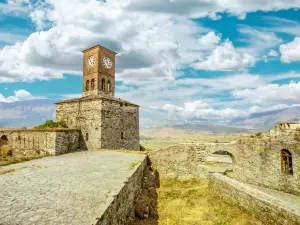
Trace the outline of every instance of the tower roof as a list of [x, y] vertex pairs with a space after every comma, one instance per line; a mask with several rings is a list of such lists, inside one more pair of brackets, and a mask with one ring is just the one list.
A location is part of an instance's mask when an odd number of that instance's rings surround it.
[[97, 48], [103, 48], [115, 54], [119, 54], [113, 51], [98, 44], [99, 45], [96, 45], [87, 49], [86, 49], [82, 51], [83, 53], [92, 49]]

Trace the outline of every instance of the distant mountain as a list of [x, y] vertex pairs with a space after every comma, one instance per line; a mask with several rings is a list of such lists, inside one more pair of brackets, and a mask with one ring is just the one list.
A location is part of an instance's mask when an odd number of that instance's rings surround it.
[[47, 120], [55, 118], [55, 105], [54, 103], [58, 100], [48, 99], [38, 99], [34, 100], [22, 101], [11, 103], [0, 103], [0, 127], [14, 128], [31, 127], [42, 123]]
[[241, 126], [249, 128], [265, 129], [274, 127], [274, 123], [279, 122], [289, 122], [300, 121], [300, 107], [296, 107], [286, 108], [267, 112], [257, 113], [251, 114], [247, 119], [243, 118], [232, 121], [231, 125], [236, 126]]

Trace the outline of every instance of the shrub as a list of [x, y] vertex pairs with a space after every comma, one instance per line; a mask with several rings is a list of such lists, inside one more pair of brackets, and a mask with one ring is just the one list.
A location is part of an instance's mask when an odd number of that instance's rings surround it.
[[11, 151], [9, 149], [8, 145], [3, 145], [2, 147], [1, 145], [0, 152], [0, 157], [5, 158], [3, 157], [11, 156]]
[[258, 132], [250, 136], [252, 138], [263, 138], [263, 134], [260, 132]]
[[48, 120], [43, 124], [39, 125], [34, 128], [39, 129], [46, 129], [61, 128], [68, 128], [67, 124], [63, 121], [55, 122], [52, 120]]

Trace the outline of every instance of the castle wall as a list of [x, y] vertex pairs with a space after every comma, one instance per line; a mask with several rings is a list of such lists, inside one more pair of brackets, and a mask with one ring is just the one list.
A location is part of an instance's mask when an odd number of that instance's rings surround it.
[[[243, 182], [262, 186], [298, 195], [300, 195], [300, 156], [299, 141], [295, 140], [298, 136], [298, 131], [293, 132], [287, 131], [282, 132], [275, 135], [269, 133], [263, 138], [242, 138], [236, 142], [226, 143], [185, 144], [172, 146], [166, 149], [151, 152], [150, 155], [154, 165], [159, 170], [161, 177], [176, 177], [180, 178], [193, 177], [198, 177], [200, 169], [199, 165], [204, 163], [207, 157], [213, 153], [219, 151], [226, 151], [232, 155], [233, 163], [233, 177], [238, 180]], [[282, 172], [281, 163], [281, 150], [288, 149], [292, 153], [293, 167], [293, 175], [286, 174]]]
[[244, 209], [250, 213], [256, 215], [260, 220], [266, 224], [279, 225], [295, 225], [300, 224], [300, 215], [299, 210], [295, 211], [292, 207], [285, 205], [280, 201], [272, 196], [261, 191], [239, 182], [235, 180], [220, 174], [210, 174], [209, 179], [209, 188], [217, 195], [223, 199], [231, 204], [232, 203]]
[[102, 131], [101, 124], [101, 100], [97, 99], [98, 100], [82, 101], [73, 101], [57, 103], [56, 108], [56, 121], [65, 121], [69, 128], [81, 130], [80, 145], [80, 150], [95, 149], [99, 149], [101, 146], [101, 129]]
[[101, 148], [108, 149], [120, 149], [139, 150], [139, 108], [138, 106], [116, 101], [103, 99], [102, 101], [101, 114], [101, 123], [102, 127], [101, 140]]
[[[279, 136], [260, 139], [252, 139], [250, 138], [238, 140], [235, 151], [239, 154], [233, 174], [235, 178], [243, 182], [254, 184], [290, 193], [300, 195], [300, 159], [299, 142], [294, 140], [282, 140], [283, 136]], [[281, 166], [281, 150], [286, 149], [290, 151], [292, 155], [293, 167], [293, 175], [283, 173]]]
[[85, 100], [79, 99], [75, 101], [68, 101], [57, 103], [56, 114], [56, 121], [65, 121], [69, 128], [80, 129], [82, 134], [81, 143], [81, 149], [90, 149], [88, 150], [97, 149], [122, 149], [139, 150], [139, 107], [124, 101], [111, 98], [96, 98]]
[[0, 130], [0, 138], [4, 135], [7, 137], [8, 141], [9, 150], [11, 150], [13, 156], [17, 157], [37, 155], [44, 155], [48, 154], [57, 155], [76, 151], [79, 147], [79, 136], [80, 132], [77, 130], [64, 129], [50, 130], [40, 130], [28, 129], [24, 130], [12, 129], [8, 129], [6, 130]]

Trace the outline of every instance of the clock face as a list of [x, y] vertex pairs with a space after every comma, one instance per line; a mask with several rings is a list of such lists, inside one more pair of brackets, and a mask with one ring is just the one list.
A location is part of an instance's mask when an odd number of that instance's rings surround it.
[[87, 60], [87, 65], [88, 67], [92, 67], [95, 63], [95, 57], [93, 56], [89, 56]]
[[110, 58], [106, 56], [104, 56], [102, 60], [102, 62], [105, 68], [111, 68], [112, 66], [112, 62]]

